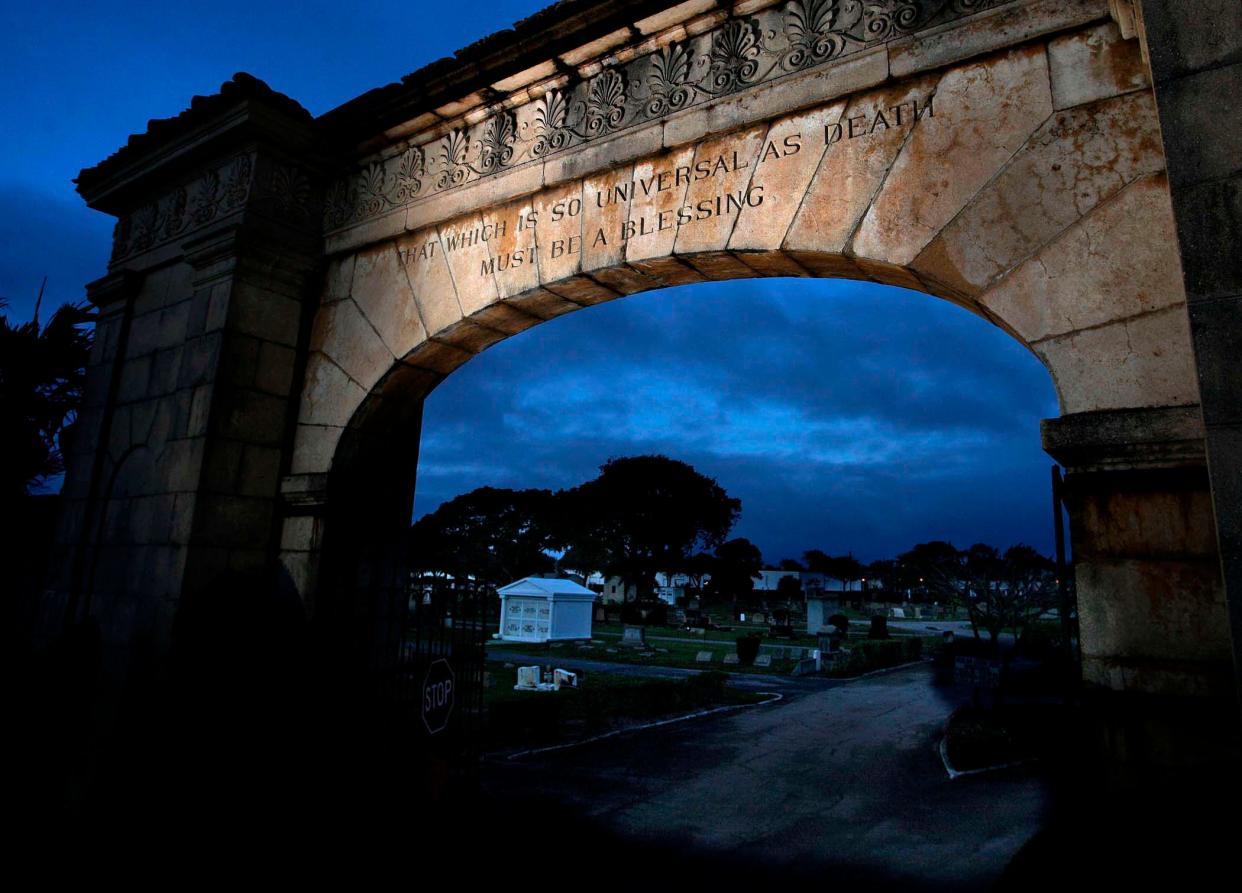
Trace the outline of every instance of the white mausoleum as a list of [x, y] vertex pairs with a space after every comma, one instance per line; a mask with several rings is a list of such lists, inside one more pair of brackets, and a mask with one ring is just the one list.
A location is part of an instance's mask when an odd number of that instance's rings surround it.
[[498, 589], [501, 602], [501, 639], [508, 641], [540, 642], [591, 638], [594, 592], [569, 580], [526, 577]]

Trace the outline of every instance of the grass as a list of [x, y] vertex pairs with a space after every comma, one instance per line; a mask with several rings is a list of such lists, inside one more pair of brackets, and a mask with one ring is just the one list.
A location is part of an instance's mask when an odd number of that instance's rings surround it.
[[489, 685], [485, 691], [485, 702], [488, 708], [488, 742], [491, 749], [544, 746], [591, 735], [637, 722], [671, 717], [713, 707], [749, 704], [764, 700], [764, 695], [727, 688], [727, 674], [709, 671], [681, 680], [645, 679], [598, 673], [580, 674], [580, 688], [549, 692], [514, 691], [516, 668], [507, 668], [499, 662], [489, 661], [487, 668]]

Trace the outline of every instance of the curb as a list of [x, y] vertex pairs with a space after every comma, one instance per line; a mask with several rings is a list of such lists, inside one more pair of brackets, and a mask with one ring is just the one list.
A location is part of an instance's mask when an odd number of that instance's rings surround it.
[[951, 780], [1025, 766], [1034, 763], [1036, 759], [1028, 759], [974, 769], [966, 770], [956, 770], [950, 763], [947, 752], [947, 736], [941, 736], [938, 742], [937, 750], [947, 774]]
[[679, 716], [614, 730], [577, 741], [524, 750], [505, 756], [505, 760], [510, 761], [529, 756], [569, 749], [622, 735], [673, 724], [721, 713], [739, 711], [773, 704], [785, 699], [782, 694], [774, 692], [759, 692], [759, 694], [769, 695], [769, 699], [751, 704], [730, 705], [703, 710]]

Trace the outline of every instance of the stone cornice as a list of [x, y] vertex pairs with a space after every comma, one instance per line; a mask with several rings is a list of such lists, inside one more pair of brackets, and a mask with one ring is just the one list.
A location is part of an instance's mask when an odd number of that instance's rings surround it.
[[1111, 410], [1073, 414], [1041, 422], [1043, 449], [1068, 469], [1075, 471], [1090, 471], [1196, 467], [1205, 466], [1204, 430], [1200, 408], [1196, 406]]
[[75, 181], [78, 191], [92, 208], [116, 215], [126, 213], [148, 198], [154, 182], [161, 186], [210, 161], [216, 161], [255, 140], [283, 147], [298, 154], [318, 154], [315, 127], [310, 114], [293, 100], [274, 91], [250, 75], [238, 74], [215, 95], [195, 97], [189, 109], [172, 118], [150, 121], [146, 132], [132, 136], [126, 146], [95, 166], [82, 170]]

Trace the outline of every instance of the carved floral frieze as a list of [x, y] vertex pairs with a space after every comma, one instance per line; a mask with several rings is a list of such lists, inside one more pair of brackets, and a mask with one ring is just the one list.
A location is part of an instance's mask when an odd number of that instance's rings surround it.
[[[310, 175], [299, 166], [270, 159], [258, 159], [249, 153], [236, 155], [198, 172], [194, 177], [121, 217], [115, 226], [111, 261], [115, 263], [185, 236], [246, 206], [260, 209], [269, 216], [305, 227], [318, 227], [321, 209]], [[383, 184], [387, 194], [396, 200], [409, 201], [417, 195], [422, 168], [403, 173], [399, 166], [396, 188]], [[387, 199], [375, 198], [370, 206], [378, 211]]]
[[359, 223], [427, 197], [750, 87], [822, 65], [919, 31], [1016, 0], [791, 0], [751, 15], [731, 18], [713, 30], [682, 41], [668, 43], [653, 52], [604, 70], [581, 82], [547, 92], [526, 105], [500, 111], [476, 125], [457, 129], [433, 141], [369, 163], [331, 185], [324, 207], [324, 227], [336, 229]]

